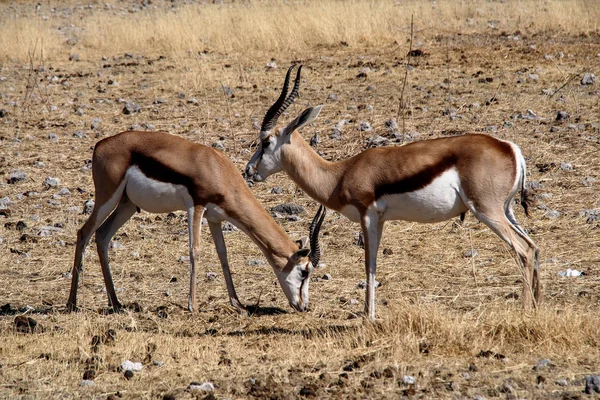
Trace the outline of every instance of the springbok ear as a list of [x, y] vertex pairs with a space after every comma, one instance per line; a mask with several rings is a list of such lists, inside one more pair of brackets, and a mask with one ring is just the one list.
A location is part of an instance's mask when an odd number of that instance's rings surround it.
[[299, 249], [309, 248], [308, 247], [309, 243], [309, 238], [305, 236], [303, 237], [302, 237], [298, 240], [296, 240], [297, 245], [298, 243]]
[[283, 131], [284, 136], [291, 134], [295, 130], [297, 130], [314, 121], [318, 116], [324, 106], [320, 105], [315, 107], [310, 107], [304, 110], [299, 116], [286, 126], [286, 127]]
[[295, 252], [291, 257], [291, 261], [295, 263], [299, 262], [302, 258], [305, 258], [309, 256], [310, 254], [310, 249], [306, 248], [304, 248]]

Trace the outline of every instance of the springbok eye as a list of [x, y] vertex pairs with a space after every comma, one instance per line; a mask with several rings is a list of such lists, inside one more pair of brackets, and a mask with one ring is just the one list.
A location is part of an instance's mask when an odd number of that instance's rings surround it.
[[269, 139], [265, 139], [264, 141], [263, 139], [262, 146], [264, 148], [265, 148], [269, 147], [270, 143], [270, 140]]

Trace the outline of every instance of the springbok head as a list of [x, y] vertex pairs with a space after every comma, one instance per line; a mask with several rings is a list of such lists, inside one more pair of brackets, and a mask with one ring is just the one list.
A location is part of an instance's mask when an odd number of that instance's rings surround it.
[[[306, 311], [308, 307], [309, 297], [309, 283], [313, 270], [318, 267], [321, 253], [319, 243], [319, 235], [320, 229], [326, 214], [326, 208], [321, 205], [314, 217], [309, 230], [309, 238], [298, 240], [299, 250], [290, 257], [287, 265], [282, 271], [274, 270], [277, 276], [281, 286], [292, 307], [299, 311]], [[306, 247], [310, 242], [310, 249]]]
[[298, 94], [302, 66], [298, 67], [293, 87], [289, 95], [287, 94], [289, 85], [290, 77], [295, 65], [292, 65], [287, 71], [282, 91], [278, 99], [268, 110], [263, 120], [260, 133], [260, 142], [256, 151], [248, 163], [245, 170], [246, 176], [257, 182], [265, 180], [269, 176], [282, 170], [281, 155], [282, 147], [290, 143], [291, 133], [314, 121], [320, 113], [322, 106], [310, 107], [306, 109], [291, 122], [281, 131], [274, 131], [274, 128], [280, 115], [294, 102]]

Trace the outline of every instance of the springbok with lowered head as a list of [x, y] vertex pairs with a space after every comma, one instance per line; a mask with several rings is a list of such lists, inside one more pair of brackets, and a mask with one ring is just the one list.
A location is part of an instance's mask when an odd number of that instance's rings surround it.
[[117, 310], [121, 308], [115, 292], [108, 259], [108, 248], [111, 239], [118, 229], [139, 209], [154, 213], [164, 213], [179, 210], [187, 211], [189, 236], [190, 268], [190, 289], [187, 308], [192, 312], [196, 304], [196, 287], [195, 264], [199, 255], [202, 216], [206, 216], [222, 268], [231, 305], [242, 313], [246, 310], [238, 299], [230, 273], [225, 242], [221, 228], [221, 221], [229, 221], [243, 231], [256, 243], [272, 267], [291, 306], [298, 311], [306, 311], [308, 304], [308, 291], [311, 272], [319, 260], [318, 235], [322, 221], [318, 212], [311, 226], [311, 243], [313, 251], [291, 240], [254, 197], [240, 173], [228, 157], [215, 149], [163, 132], [127, 131], [99, 141], [95, 147], [92, 160], [92, 171], [95, 190], [95, 205], [90, 217], [78, 232], [70, 294], [66, 308], [76, 310], [78, 282], [84, 251], [91, 237], [95, 233], [97, 248], [110, 306]]
[[526, 164], [518, 146], [511, 142], [477, 134], [421, 141], [398, 147], [384, 147], [368, 149], [352, 157], [339, 162], [330, 162], [323, 159], [305, 142], [297, 131], [317, 118], [322, 106], [307, 108], [281, 131], [273, 130], [278, 118], [294, 100], [298, 93], [301, 67], [299, 67], [291, 93], [286, 98], [292, 66], [287, 72], [281, 95], [265, 115], [260, 134], [260, 145], [245, 168], [246, 175], [259, 183], [273, 174], [283, 170], [312, 198], [331, 209], [339, 211], [353, 222], [360, 222], [365, 241], [365, 261], [367, 280], [365, 312], [370, 319], [375, 319], [375, 284], [376, 260], [384, 223], [388, 220], [402, 220], [427, 223], [440, 222], [471, 211], [479, 221], [483, 222], [516, 252], [523, 265], [523, 299], [525, 310], [537, 306], [541, 299], [538, 248], [519, 225], [512, 211], [512, 202], [517, 191], [521, 189], [521, 203], [527, 213], [525, 186]]

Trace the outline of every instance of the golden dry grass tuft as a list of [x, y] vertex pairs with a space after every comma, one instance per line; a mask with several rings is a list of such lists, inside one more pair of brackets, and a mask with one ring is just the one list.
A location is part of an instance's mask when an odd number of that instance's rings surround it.
[[[0, 110], [0, 197], [5, 205], [0, 216], [0, 307], [0, 336], [0, 398], [94, 397], [193, 398], [206, 396], [186, 388], [193, 381], [212, 381], [216, 398], [396, 398], [403, 395], [427, 398], [573, 398], [582, 394], [584, 376], [599, 373], [600, 290], [597, 158], [600, 134], [598, 85], [580, 85], [583, 73], [599, 73], [598, 9], [593, 1], [565, 0], [395, 2], [339, 1], [274, 2], [263, 1], [216, 4], [182, 4], [155, 0], [146, 10], [133, 1], [42, 3], [38, 10], [32, 2], [0, 2]], [[238, 295], [247, 304], [259, 304], [262, 314], [240, 317], [230, 308], [216, 252], [207, 232], [203, 232], [199, 288], [200, 312], [186, 313], [188, 265], [177, 260], [188, 252], [185, 216], [137, 214], [113, 238], [123, 246], [109, 252], [119, 298], [132, 309], [117, 315], [105, 313], [106, 296], [95, 249], [88, 247], [80, 290], [81, 313], [64, 314], [76, 233], [87, 217], [81, 213], [83, 203], [93, 197], [90, 171], [86, 167], [97, 139], [130, 128], [166, 130], [207, 146], [219, 141], [240, 172], [252, 154], [257, 123], [277, 96], [286, 67], [297, 60], [305, 64], [300, 98], [280, 120], [287, 123], [307, 105], [325, 104], [319, 120], [301, 132], [306, 139], [317, 132], [322, 139], [317, 148], [327, 160], [340, 160], [363, 150], [372, 135], [390, 136], [385, 122], [396, 117], [406, 62], [411, 63], [398, 130], [416, 140], [478, 131], [517, 142], [527, 159], [528, 180], [539, 183], [531, 219], [517, 207], [516, 216], [539, 246], [545, 299], [540, 311], [524, 314], [520, 306], [521, 274], [508, 247], [469, 214], [465, 221], [425, 225], [395, 221], [386, 224], [378, 261], [377, 323], [362, 320], [364, 251], [354, 244], [359, 228], [337, 213], [329, 213], [322, 230], [323, 261], [328, 265], [314, 276], [330, 273], [333, 279], [311, 281], [311, 311], [304, 314], [291, 312], [269, 266], [248, 266], [249, 261], [263, 258], [256, 246], [241, 232], [227, 233], [226, 240]], [[308, 209], [299, 222], [276, 219], [294, 240], [306, 234], [315, 204], [284, 175], [278, 174], [251, 189], [265, 208], [290, 201]], [[19, 333], [14, 326], [16, 316], [35, 318], [40, 326], [35, 333]], [[117, 367], [127, 359], [145, 364], [129, 381]], [[426, 54], [407, 59], [410, 16], [415, 18], [414, 46]], [[346, 119], [341, 141], [328, 137], [338, 121]], [[139, 103], [142, 112], [123, 115], [124, 100]], [[27, 180], [8, 185], [9, 174], [16, 169], [27, 174]], [[587, 273], [581, 278], [559, 277], [568, 267]], [[85, 372], [94, 371], [94, 386], [79, 386]], [[61, 179], [56, 189], [43, 185], [47, 176]], [[555, 121], [558, 110], [570, 113], [568, 121]], [[362, 121], [370, 121], [373, 131], [358, 131]], [[401, 382], [404, 374], [416, 378], [414, 386]], [[51, 236], [39, 235], [46, 226], [54, 228]], [[207, 271], [217, 273], [217, 280], [205, 279]], [[477, 257], [465, 257], [467, 250], [477, 250]], [[273, 57], [277, 68], [264, 67]]]

